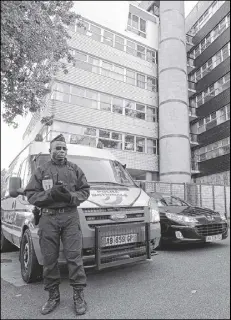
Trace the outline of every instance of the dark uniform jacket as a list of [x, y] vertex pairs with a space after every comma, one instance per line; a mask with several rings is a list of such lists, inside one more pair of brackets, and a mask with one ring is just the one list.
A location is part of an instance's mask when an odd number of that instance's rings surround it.
[[[88, 199], [90, 192], [90, 187], [87, 182], [86, 178], [82, 170], [75, 164], [66, 160], [63, 165], [57, 164], [52, 160], [46, 163], [42, 166], [37, 168], [35, 172], [32, 176], [25, 190], [25, 193], [30, 204], [34, 205], [41, 208], [54, 208], [77, 207], [81, 203]], [[48, 180], [53, 181], [53, 186], [57, 181], [62, 181], [65, 187], [70, 191], [71, 197], [70, 203], [64, 202], [55, 202], [52, 198], [50, 193], [51, 189], [44, 190], [43, 184], [43, 180]]]

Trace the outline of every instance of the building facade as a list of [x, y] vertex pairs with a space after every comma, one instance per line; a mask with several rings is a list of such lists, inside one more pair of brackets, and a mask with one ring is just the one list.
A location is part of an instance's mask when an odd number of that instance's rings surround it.
[[191, 121], [191, 132], [197, 135], [197, 139], [198, 145], [195, 145], [192, 150], [192, 159], [194, 159], [197, 170], [193, 176], [194, 181], [204, 183], [220, 183], [230, 184], [230, 1], [199, 1], [197, 5], [188, 16], [186, 19], [186, 32], [188, 36], [188, 40], [193, 44], [187, 53], [192, 67], [189, 71], [189, 80], [195, 83], [196, 93], [189, 98], [189, 103], [190, 107], [195, 108], [197, 118]]
[[[229, 159], [229, 153], [208, 158], [210, 146], [219, 140], [222, 145], [219, 150], [228, 150], [229, 144], [224, 145], [223, 139], [228, 139], [229, 120], [217, 123], [213, 128], [200, 131], [208, 127], [206, 120], [214, 111], [220, 120], [225, 109], [225, 117], [229, 118], [229, 77], [228, 79], [230, 49], [228, 36], [229, 26], [213, 42], [210, 47], [201, 52], [203, 39], [225, 18], [225, 25], [229, 25], [228, 10], [228, 1], [219, 1], [219, 9], [211, 11], [209, 5], [191, 12], [185, 22], [183, 1], [138, 1], [105, 1], [86, 2], [75, 2], [75, 9], [82, 17], [83, 26], [73, 25], [69, 31], [71, 37], [69, 44], [77, 63], [68, 67], [68, 75], [61, 72], [55, 75], [51, 84], [51, 94], [47, 97], [43, 109], [33, 116], [23, 136], [23, 145], [28, 144], [39, 133], [48, 141], [60, 132], [64, 134], [68, 143], [80, 143], [96, 147], [100, 145], [110, 150], [127, 168], [132, 176], [138, 180], [158, 180], [174, 182], [189, 182], [192, 178], [199, 182], [206, 178], [211, 179], [212, 175], [220, 175], [229, 170], [228, 164], [221, 173], [218, 158], [223, 157], [222, 165]], [[221, 52], [222, 61], [199, 80], [198, 73], [217, 52]], [[222, 82], [223, 91], [213, 95], [206, 106], [205, 91], [213, 84]], [[54, 115], [53, 124], [48, 126], [41, 123], [41, 118]], [[197, 27], [197, 23], [208, 9], [212, 12], [206, 22], [202, 21]], [[212, 5], [214, 1], [202, 1]], [[202, 149], [207, 156], [204, 161]], [[228, 43], [228, 54], [224, 51]], [[216, 166], [219, 171], [212, 171]], [[214, 160], [218, 161], [215, 167]]]

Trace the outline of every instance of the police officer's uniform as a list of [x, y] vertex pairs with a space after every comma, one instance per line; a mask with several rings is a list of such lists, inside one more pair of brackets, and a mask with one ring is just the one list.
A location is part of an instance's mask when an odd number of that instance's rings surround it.
[[[74, 287], [74, 301], [81, 300], [80, 298], [83, 294], [81, 289], [86, 286], [86, 277], [83, 265], [81, 253], [82, 249], [82, 236], [78, 212], [76, 207], [81, 203], [89, 198], [90, 188], [83, 172], [77, 165], [66, 160], [62, 166], [52, 159], [38, 168], [32, 176], [25, 190], [26, 195], [29, 203], [42, 208], [42, 215], [39, 222], [39, 237], [41, 250], [43, 257], [43, 273], [45, 290], [49, 291], [50, 297], [43, 309], [41, 313], [45, 314], [53, 310], [60, 299], [58, 287], [60, 283], [60, 275], [58, 265], [60, 238], [61, 237], [64, 253], [68, 264], [70, 285]], [[64, 141], [64, 136], [60, 135], [53, 140]], [[77, 305], [77, 312], [82, 310], [83, 305]], [[61, 185], [57, 185], [58, 181], [62, 181], [65, 187], [64, 190]]]

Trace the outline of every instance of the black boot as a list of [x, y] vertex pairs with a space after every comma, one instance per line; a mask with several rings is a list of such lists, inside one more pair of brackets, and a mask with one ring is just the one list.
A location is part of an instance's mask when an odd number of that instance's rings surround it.
[[44, 316], [45, 315], [51, 312], [56, 308], [60, 301], [60, 295], [59, 288], [60, 287], [56, 286], [49, 290], [49, 298], [47, 302], [46, 302], [42, 308], [41, 312]]
[[73, 288], [73, 295], [75, 310], [77, 315], [81, 315], [85, 314], [87, 309], [87, 305], [84, 299], [84, 294], [83, 289], [77, 288]]

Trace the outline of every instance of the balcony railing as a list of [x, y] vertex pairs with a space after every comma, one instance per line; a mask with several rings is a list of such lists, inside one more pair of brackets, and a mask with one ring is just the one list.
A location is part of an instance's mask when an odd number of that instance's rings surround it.
[[199, 165], [197, 161], [196, 160], [192, 160], [191, 163], [191, 170], [194, 172], [199, 172]]
[[193, 145], [198, 145], [198, 137], [197, 139], [198, 135], [199, 134], [190, 133], [190, 143]]
[[191, 90], [196, 91], [196, 83], [192, 81], [188, 80], [188, 89]]
[[186, 41], [187, 51], [188, 51], [194, 46], [193, 39], [193, 35], [187, 34], [186, 35]]
[[189, 56], [188, 55], [187, 62], [187, 70], [189, 74], [195, 67], [194, 60], [194, 59]]
[[189, 106], [189, 116], [194, 119], [197, 118], [196, 109], [197, 108], [193, 107]]

